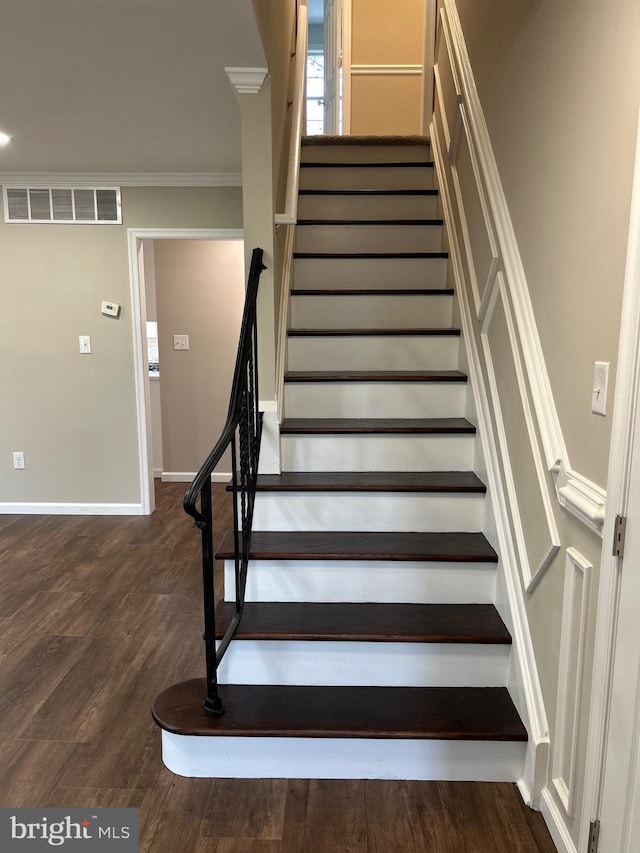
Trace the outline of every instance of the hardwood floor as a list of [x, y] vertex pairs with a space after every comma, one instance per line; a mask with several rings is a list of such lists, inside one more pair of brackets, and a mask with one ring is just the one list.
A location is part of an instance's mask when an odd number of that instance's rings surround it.
[[[124, 806], [140, 808], [142, 853], [408, 853], [552, 853], [555, 849], [540, 815], [523, 806], [515, 786], [505, 784], [360, 781], [189, 779], [172, 776], [160, 762], [160, 734], [150, 715], [151, 702], [162, 689], [179, 680], [202, 677], [203, 667], [198, 536], [181, 509], [183, 484], [162, 484], [157, 487], [157, 511], [151, 518], [0, 516], [0, 807], [89, 807]], [[227, 527], [231, 512], [223, 486], [216, 486], [219, 533]]]

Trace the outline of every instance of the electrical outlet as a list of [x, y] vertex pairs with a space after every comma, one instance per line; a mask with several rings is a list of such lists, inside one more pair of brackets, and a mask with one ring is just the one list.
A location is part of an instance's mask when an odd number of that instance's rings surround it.
[[25, 459], [23, 451], [17, 451], [13, 453], [13, 465], [14, 469], [25, 469]]

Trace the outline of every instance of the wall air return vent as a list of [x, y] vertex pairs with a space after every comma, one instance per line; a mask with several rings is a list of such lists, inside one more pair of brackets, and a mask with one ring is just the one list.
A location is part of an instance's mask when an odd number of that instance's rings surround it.
[[6, 185], [3, 189], [5, 222], [10, 223], [104, 224], [118, 224], [122, 223], [120, 188], [61, 188], [21, 187]]

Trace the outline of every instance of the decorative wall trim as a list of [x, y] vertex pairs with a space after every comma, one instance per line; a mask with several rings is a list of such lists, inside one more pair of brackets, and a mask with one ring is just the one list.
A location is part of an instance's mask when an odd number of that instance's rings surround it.
[[225, 67], [225, 71], [231, 84], [238, 95], [243, 94], [257, 94], [262, 88], [269, 73], [267, 68], [243, 67]]
[[423, 64], [351, 64], [351, 76], [370, 76], [374, 75], [393, 76], [422, 76]]
[[68, 515], [140, 515], [144, 514], [141, 503], [79, 503], [57, 502], [0, 502], [0, 514], [31, 515], [35, 514]]
[[606, 507], [606, 494], [603, 489], [575, 471], [571, 467], [555, 405], [520, 254], [492, 148], [454, 0], [443, 0], [440, 20], [454, 73], [458, 78], [462, 95], [462, 108], [470, 145], [480, 176], [479, 193], [486, 193], [486, 204], [495, 233], [500, 264], [508, 284], [519, 348], [521, 352], [546, 467], [554, 476], [558, 499], [561, 505], [601, 536]]
[[0, 172], [0, 185], [7, 186], [51, 187], [89, 187], [106, 185], [124, 187], [128, 186], [143, 187], [148, 186], [169, 187], [204, 186], [208, 187], [219, 186], [242, 186], [242, 173], [58, 173], [30, 172], [20, 173]]
[[[498, 447], [492, 425], [492, 408], [485, 385], [477, 343], [473, 328], [472, 309], [465, 297], [459, 299], [463, 338], [467, 345], [468, 364], [467, 368], [473, 393], [483, 452], [486, 462], [488, 486], [493, 501], [498, 549], [502, 557], [506, 592], [512, 623], [510, 627], [513, 639], [512, 653], [515, 659], [516, 682], [510, 691], [529, 734], [524, 778], [519, 781], [520, 791], [529, 796], [528, 803], [537, 805], [539, 795], [546, 778], [546, 768], [549, 745], [548, 725], [529, 627], [520, 578], [516, 572], [517, 557], [510, 530], [506, 497], [499, 477], [500, 465]], [[449, 239], [450, 259], [459, 294], [463, 292], [464, 272], [461, 247], [454, 224], [453, 200], [445, 174], [445, 160], [435, 121], [431, 124], [431, 141], [446, 226]]]
[[541, 812], [551, 835], [554, 843], [559, 853], [578, 853], [577, 849], [565, 824], [559, 809], [550, 790], [546, 788], [542, 791], [541, 802]]
[[[161, 476], [161, 482], [188, 483], [192, 482], [198, 472], [172, 472], [162, 471]], [[211, 483], [228, 483], [231, 479], [231, 472], [215, 472], [211, 474]]]
[[[558, 701], [552, 762], [552, 785], [568, 817], [573, 818], [575, 814], [577, 745], [580, 727], [582, 703], [581, 698], [584, 680], [584, 661], [587, 632], [592, 564], [573, 548], [568, 548], [566, 553], [565, 578], [563, 602], [562, 631], [559, 658], [558, 689]], [[578, 600], [577, 587], [581, 579], [581, 592]], [[567, 744], [571, 745], [567, 756]]]

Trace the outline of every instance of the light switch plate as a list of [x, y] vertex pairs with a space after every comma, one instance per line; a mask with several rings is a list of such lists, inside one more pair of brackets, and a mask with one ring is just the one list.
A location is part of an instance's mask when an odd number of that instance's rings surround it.
[[92, 352], [91, 347], [91, 337], [88, 335], [79, 335], [79, 350], [81, 354], [89, 354]]
[[173, 335], [173, 350], [189, 350], [189, 335]]
[[606, 415], [606, 407], [608, 384], [608, 375], [610, 363], [606, 362], [595, 362], [592, 392], [592, 402], [591, 406], [592, 412], [603, 416]]

